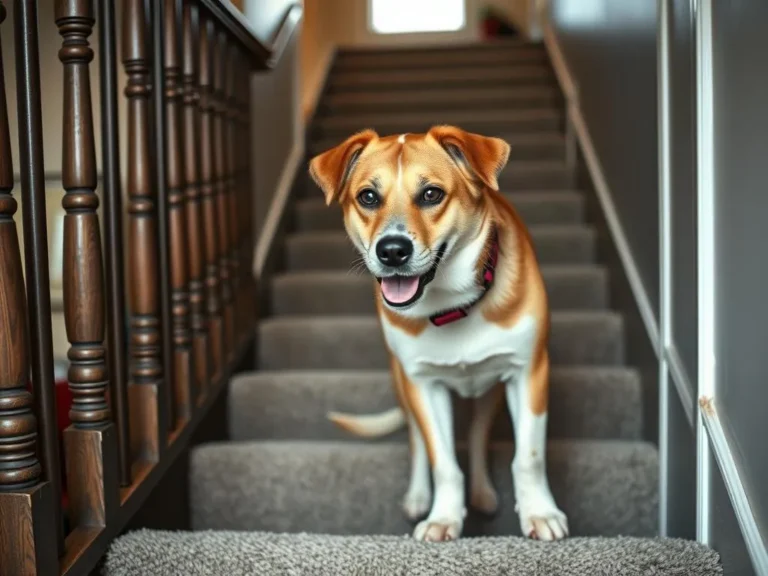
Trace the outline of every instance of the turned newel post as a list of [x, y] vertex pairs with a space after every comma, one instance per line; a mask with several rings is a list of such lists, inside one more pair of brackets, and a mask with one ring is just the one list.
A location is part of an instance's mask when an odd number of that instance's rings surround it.
[[144, 0], [124, 0], [122, 22], [123, 63], [127, 78], [125, 96], [127, 100], [128, 160], [127, 167], [128, 223], [128, 260], [130, 323], [130, 377], [129, 394], [131, 447], [134, 458], [156, 462], [165, 446], [165, 432], [168, 428], [167, 396], [163, 389], [162, 340], [160, 330], [159, 266], [158, 261], [158, 219], [157, 192], [153, 184], [150, 112], [150, 63], [148, 55], [148, 27]]
[[174, 412], [179, 419], [183, 420], [191, 418], [194, 393], [192, 389], [191, 343], [188, 274], [188, 252], [186, 212], [187, 201], [184, 188], [184, 170], [181, 132], [182, 128], [180, 115], [183, 95], [181, 56], [179, 49], [178, 23], [179, 19], [179, 0], [162, 0], [164, 4], [164, 61], [166, 120], [166, 164], [170, 246], [172, 326], [174, 351], [174, 393], [176, 404]]
[[104, 342], [105, 326], [104, 281], [100, 229], [97, 211], [99, 200], [96, 194], [96, 170], [89, 67], [94, 55], [88, 41], [94, 24], [92, 0], [58, 0], [55, 5], [56, 22], [64, 41], [58, 55], [64, 67], [63, 112], [62, 183], [66, 193], [62, 202], [65, 212], [63, 270], [66, 332], [71, 346], [69, 353], [69, 384], [73, 399], [70, 415], [72, 424], [64, 433], [68, 482], [74, 525], [103, 526], [118, 507], [118, 472], [116, 434], [110, 419], [110, 411], [106, 397], [108, 381]]
[[[9, 128], [2, 57], [0, 52], [0, 550], [2, 554], [2, 574], [24, 575], [51, 574], [57, 573], [56, 527], [53, 508], [60, 504], [54, 501], [50, 484], [42, 481], [42, 469], [37, 456], [38, 425], [33, 408], [33, 397], [28, 388], [29, 376], [29, 340], [27, 328], [27, 307], [21, 257], [15, 220], [18, 206], [11, 193], [14, 185]], [[6, 8], [0, 1], [0, 24], [6, 20]]]
[[200, 154], [200, 102], [198, 69], [199, 49], [199, 16], [197, 4], [192, 0], [184, 0], [182, 21], [183, 75], [184, 177], [187, 207], [187, 231], [189, 271], [189, 294], [193, 343], [193, 355], [195, 386], [198, 394], [198, 401], [205, 398], [211, 375], [211, 355], [205, 309], [204, 273], [205, 263], [205, 255], [203, 250], [204, 232], [199, 162]]

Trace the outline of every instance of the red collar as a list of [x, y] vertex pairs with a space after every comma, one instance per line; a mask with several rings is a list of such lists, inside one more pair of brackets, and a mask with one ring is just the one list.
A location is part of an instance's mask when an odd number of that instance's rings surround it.
[[497, 264], [499, 247], [497, 230], [492, 230], [492, 243], [482, 272], [483, 291], [475, 300], [464, 306], [451, 309], [441, 312], [430, 317], [430, 321], [437, 327], [443, 326], [461, 319], [467, 316], [470, 309], [478, 303], [482, 299], [492, 286], [495, 276], [495, 269]]

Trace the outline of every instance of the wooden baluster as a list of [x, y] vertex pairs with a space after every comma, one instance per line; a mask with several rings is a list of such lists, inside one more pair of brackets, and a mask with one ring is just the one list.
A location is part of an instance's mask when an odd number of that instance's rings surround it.
[[43, 466], [43, 478], [50, 483], [54, 504], [54, 523], [57, 535], [56, 546], [59, 555], [63, 553], [64, 543], [63, 525], [60, 508], [62, 472], [59, 445], [60, 439], [55, 398], [50, 285], [49, 274], [45, 171], [43, 152], [43, 137], [37, 3], [33, 1], [15, 2], [14, 9], [18, 134], [21, 189], [24, 205], [23, 215], [24, 227], [24, 250], [30, 337], [29, 347], [34, 398], [38, 420], [38, 454]]
[[125, 93], [128, 103], [128, 164], [127, 185], [129, 221], [129, 277], [131, 380], [129, 395], [132, 451], [134, 458], [156, 462], [165, 448], [165, 432], [168, 428], [167, 396], [163, 392], [163, 374], [160, 326], [160, 311], [158, 269], [158, 234], [157, 193], [152, 184], [152, 165], [150, 141], [150, 85], [147, 34], [147, 23], [144, 0], [123, 0], [123, 62], [127, 78]]
[[208, 343], [208, 333], [205, 312], [205, 298], [203, 276], [205, 260], [203, 249], [203, 223], [198, 164], [200, 155], [199, 127], [200, 119], [197, 61], [199, 57], [198, 34], [198, 8], [194, 0], [184, 0], [182, 21], [183, 37], [183, 95], [185, 188], [187, 204], [187, 218], [190, 306], [193, 347], [194, 378], [199, 402], [205, 398], [211, 375], [211, 355]]
[[233, 314], [232, 338], [231, 343], [233, 353], [237, 351], [243, 326], [244, 310], [240, 307], [242, 294], [240, 283], [240, 215], [238, 211], [239, 201], [237, 191], [237, 159], [239, 155], [235, 143], [238, 111], [235, 88], [237, 68], [236, 55], [236, 47], [228, 42], [226, 34], [221, 34], [221, 40], [224, 59], [223, 68], [225, 76], [224, 81], [225, 91], [222, 99], [225, 143], [224, 148], [225, 154], [224, 177], [229, 219], [228, 225], [229, 235], [229, 261]]
[[217, 199], [217, 188], [214, 181], [214, 175], [213, 86], [213, 22], [201, 14], [200, 23], [199, 53], [200, 109], [200, 186], [202, 201], [206, 268], [205, 273], [206, 306], [211, 353], [212, 367], [216, 374], [221, 374], [224, 366], [224, 337], [220, 293], [219, 246], [217, 230], [219, 226]]
[[[33, 575], [58, 573], [57, 537], [54, 513], [60, 503], [54, 500], [51, 484], [42, 480], [42, 469], [36, 453], [38, 429], [33, 407], [33, 397], [28, 388], [29, 362], [25, 288], [17, 230], [14, 218], [18, 204], [11, 194], [14, 182], [2, 55], [0, 50], [0, 550], [3, 574]], [[5, 5], [0, 1], [0, 25], [7, 17]]]
[[154, 169], [153, 179], [157, 191], [158, 231], [159, 289], [163, 370], [167, 403], [169, 431], [176, 428], [175, 399], [175, 359], [173, 334], [171, 252], [171, 223], [167, 171], [167, 148], [166, 144], [167, 126], [165, 83], [165, 4], [163, 0], [148, 1], [150, 12], [152, 62], [151, 72], [152, 84], [156, 88], [152, 94], [152, 105], [153, 121], [152, 126]]
[[[243, 176], [244, 152], [242, 148], [244, 144], [242, 123], [243, 119], [242, 103], [244, 82], [235, 80], [233, 88], [232, 103], [232, 152], [234, 157], [233, 178], [233, 193], [237, 200], [237, 209], [234, 216], [237, 220], [238, 232], [235, 245], [238, 265], [238, 281], [235, 287], [235, 296], [238, 324], [237, 328], [238, 344], [241, 345], [249, 323], [248, 319], [245, 314], [245, 302], [244, 283], [247, 276], [247, 268], [244, 263], [243, 243], [247, 229], [244, 225], [244, 213], [246, 209], [246, 204], [243, 191]], [[233, 78], [242, 78], [243, 71], [240, 50], [233, 46], [232, 57]]]
[[255, 312], [254, 308], [256, 288], [253, 280], [252, 267], [252, 262], [255, 245], [255, 231], [254, 227], [251, 152], [250, 101], [250, 90], [251, 70], [246, 56], [242, 53], [239, 61], [241, 70], [237, 75], [248, 79], [240, 84], [239, 99], [239, 140], [238, 149], [240, 150], [239, 193], [242, 200], [240, 237], [241, 235], [241, 287], [243, 307], [243, 316], [246, 320], [245, 337], [249, 337], [254, 333]]
[[127, 366], [125, 326], [125, 309], [123, 227], [123, 209], [120, 179], [116, 44], [115, 9], [114, 0], [99, 0], [99, 26], [102, 138], [104, 216], [104, 234], [107, 245], [105, 261], [107, 270], [108, 350], [108, 362], [110, 381], [110, 402], [118, 436], [120, 480], [122, 486], [129, 486], [131, 481], [130, 437], [128, 417]]
[[59, 57], [64, 66], [63, 113], [62, 182], [65, 192], [62, 204], [66, 212], [64, 227], [64, 255], [63, 270], [66, 332], [71, 347], [68, 353], [70, 390], [73, 397], [70, 417], [72, 424], [64, 433], [67, 477], [73, 525], [104, 526], [119, 507], [117, 448], [117, 439], [106, 397], [108, 381], [104, 344], [105, 316], [104, 283], [100, 229], [97, 211], [99, 200], [94, 191], [97, 183], [89, 71], [93, 54], [88, 42], [94, 22], [92, 0], [59, 0], [55, 6], [55, 17], [63, 42]]
[[220, 285], [224, 324], [223, 330], [224, 336], [225, 359], [229, 362], [234, 354], [234, 306], [232, 290], [232, 270], [230, 256], [230, 221], [228, 186], [225, 155], [227, 109], [226, 102], [225, 73], [227, 65], [226, 50], [226, 32], [215, 32], [211, 39], [214, 67], [214, 105], [213, 112], [214, 158], [214, 175], [217, 192], [218, 237]]
[[164, 0], [164, 32], [165, 48], [164, 52], [166, 111], [166, 157], [169, 216], [172, 315], [173, 319], [175, 414], [178, 419], [185, 420], [191, 418], [194, 394], [192, 387], [191, 345], [188, 273], [188, 251], [186, 213], [186, 202], [184, 186], [184, 169], [182, 151], [181, 110], [183, 90], [181, 80], [181, 56], [179, 52], [178, 26], [180, 17], [178, 0]]

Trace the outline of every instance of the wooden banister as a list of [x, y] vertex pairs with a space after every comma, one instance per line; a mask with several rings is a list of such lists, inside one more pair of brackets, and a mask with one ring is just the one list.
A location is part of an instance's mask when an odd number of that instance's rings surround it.
[[213, 95], [212, 93], [214, 180], [217, 189], [216, 199], [218, 223], [217, 227], [218, 239], [218, 255], [221, 301], [223, 316], [223, 331], [225, 358], [228, 360], [234, 349], [234, 304], [232, 288], [232, 274], [233, 270], [231, 254], [230, 232], [229, 183], [227, 171], [226, 146], [227, 107], [226, 96], [226, 72], [227, 68], [226, 47], [226, 36], [224, 30], [219, 26], [214, 25], [210, 40], [213, 57]]
[[127, 78], [125, 93], [128, 103], [128, 162], [127, 187], [129, 220], [128, 243], [130, 330], [130, 366], [131, 382], [129, 388], [130, 426], [133, 459], [155, 462], [160, 458], [165, 447], [165, 432], [168, 428], [167, 396], [164, 392], [160, 326], [160, 305], [158, 275], [158, 251], [157, 192], [152, 181], [150, 93], [147, 17], [144, 0], [123, 0], [123, 62]]
[[105, 255], [107, 297], [108, 335], [108, 366], [110, 377], [110, 402], [118, 439], [118, 459], [121, 487], [130, 485], [132, 476], [131, 469], [129, 421], [128, 408], [128, 363], [125, 324], [126, 308], [124, 282], [123, 223], [123, 208], [120, 173], [119, 148], [115, 4], [114, 0], [99, 0], [100, 25], [99, 30], [102, 140], [104, 217], [104, 238], [109, 248]]
[[214, 182], [213, 121], [214, 110], [213, 97], [213, 51], [211, 45], [213, 33], [213, 23], [207, 15], [201, 13], [200, 24], [199, 50], [200, 114], [200, 140], [201, 144], [200, 167], [200, 182], [203, 210], [206, 270], [205, 275], [206, 300], [209, 323], [209, 336], [211, 344], [211, 357], [215, 373], [220, 373], [223, 363], [224, 329], [220, 298], [219, 245], [217, 230], [219, 224], [217, 199], [218, 189]]
[[69, 415], [72, 424], [64, 433], [65, 456], [71, 520], [74, 526], [104, 526], [116, 515], [119, 506], [118, 485], [117, 440], [107, 399], [108, 376], [104, 343], [105, 325], [105, 296], [100, 227], [97, 212], [99, 200], [95, 192], [97, 181], [89, 67], [94, 55], [87, 41], [95, 23], [92, 0], [61, 0], [56, 3], [56, 23], [63, 40], [59, 56], [64, 68], [63, 95], [63, 116], [62, 179], [65, 195], [62, 204], [65, 210], [63, 280], [66, 331], [71, 347], [68, 353], [70, 364], [68, 378], [73, 400]]
[[53, 350], [47, 222], [45, 192], [45, 173], [43, 151], [43, 132], [38, 35], [37, 3], [33, 0], [14, 1], [14, 33], [15, 45], [20, 184], [24, 204], [23, 217], [23, 235], [28, 311], [30, 370], [38, 420], [38, 453], [43, 465], [43, 479], [49, 483], [54, 508], [51, 520], [55, 536], [55, 551], [57, 556], [63, 551], [64, 537], [61, 509], [57, 506], [62, 497], [62, 475], [60, 461], [59, 430], [54, 388]]
[[163, 22], [165, 46], [164, 52], [166, 119], [165, 157], [167, 180], [167, 194], [169, 209], [169, 240], [171, 271], [171, 304], [173, 325], [175, 414], [179, 420], [189, 420], [194, 403], [191, 357], [191, 335], [189, 299], [188, 267], [187, 200], [184, 187], [184, 164], [183, 160], [181, 111], [183, 94], [179, 23], [181, 16], [181, 0], [162, 0], [164, 7], [164, 18]]
[[[231, 307], [233, 311], [232, 340], [232, 350], [235, 351], [243, 326], [239, 299], [240, 293], [240, 268], [239, 231], [241, 227], [239, 220], [239, 202], [236, 186], [236, 146], [235, 138], [236, 134], [237, 106], [235, 98], [235, 87], [237, 70], [236, 51], [235, 45], [230, 43], [226, 35], [220, 37], [221, 42], [223, 79], [222, 108], [222, 119], [224, 126], [224, 168], [223, 180], [226, 192], [228, 220], [228, 231]], [[233, 313], [237, 308], [238, 314]]]
[[[250, 72], [272, 68], [298, 23], [299, 5], [288, 9], [271, 42], [259, 37], [244, 15], [224, 0], [57, 0], [53, 3], [61, 44], [62, 84], [49, 88], [62, 95], [63, 136], [61, 182], [64, 189], [63, 276], [65, 325], [70, 345], [68, 379], [58, 402], [54, 386], [40, 73], [36, 0], [14, 1], [21, 194], [24, 205], [24, 267], [16, 229], [16, 203], [3, 64], [0, 50], [0, 575], [83, 576], [92, 573], [113, 539], [121, 533], [192, 441], [193, 434], [218, 402], [227, 383], [254, 345], [254, 294], [250, 263], [254, 242], [252, 200]], [[126, 78], [126, 145], [120, 146], [118, 112], [115, 7], [122, 7], [121, 56]], [[100, 101], [92, 103], [90, 70], [94, 55], [90, 42], [95, 28], [99, 31]], [[93, 106], [100, 105], [102, 130], [101, 178], [96, 160]], [[126, 203], [121, 202], [120, 154], [126, 154]], [[6, 5], [0, 0], [0, 35], [5, 33]], [[63, 420], [60, 432], [56, 414], [61, 407]]]
[[[29, 369], [28, 338], [26, 314], [27, 310], [20, 250], [14, 217], [18, 204], [11, 194], [14, 183], [3, 64], [0, 51], [0, 520], [0, 566], [14, 574], [52, 574], [57, 564], [56, 546], [46, 551], [43, 541], [46, 537], [56, 542], [56, 531], [53, 523], [55, 507], [50, 484], [42, 481], [42, 468], [36, 454], [38, 435], [37, 422], [33, 409], [33, 397], [28, 388]], [[7, 13], [4, 5], [0, 1], [0, 25], [5, 21]]]
[[184, 94], [183, 99], [184, 141], [183, 151], [187, 208], [187, 229], [191, 325], [193, 337], [194, 378], [198, 402], [205, 398], [212, 373], [211, 366], [211, 353], [209, 347], [208, 322], [206, 320], [204, 282], [205, 256], [203, 246], [203, 218], [199, 168], [200, 150], [200, 103], [198, 66], [199, 50], [199, 10], [194, 0], [184, 0], [182, 17], [183, 75]]

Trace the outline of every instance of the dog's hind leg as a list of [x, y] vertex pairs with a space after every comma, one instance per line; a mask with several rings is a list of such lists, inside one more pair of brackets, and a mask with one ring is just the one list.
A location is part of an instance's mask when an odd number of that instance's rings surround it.
[[489, 475], [488, 466], [488, 453], [490, 432], [499, 407], [504, 399], [504, 389], [502, 385], [497, 385], [480, 398], [476, 398], [473, 402], [473, 412], [468, 434], [470, 479], [470, 504], [472, 508], [486, 514], [494, 514], [498, 508], [498, 496]]

